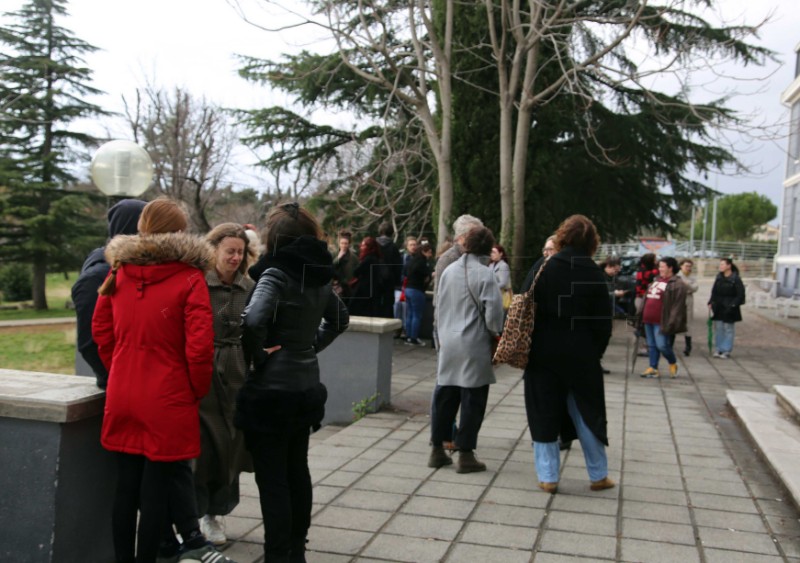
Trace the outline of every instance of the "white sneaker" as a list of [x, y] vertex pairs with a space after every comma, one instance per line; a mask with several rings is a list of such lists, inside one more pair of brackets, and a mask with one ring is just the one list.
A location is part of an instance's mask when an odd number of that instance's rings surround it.
[[714, 358], [721, 358], [723, 357], [721, 353], [719, 351], [715, 351], [713, 355]]
[[201, 531], [208, 541], [214, 545], [219, 546], [224, 545], [227, 541], [221, 516], [218, 520], [216, 516], [210, 515], [204, 515], [200, 521], [200, 527]]

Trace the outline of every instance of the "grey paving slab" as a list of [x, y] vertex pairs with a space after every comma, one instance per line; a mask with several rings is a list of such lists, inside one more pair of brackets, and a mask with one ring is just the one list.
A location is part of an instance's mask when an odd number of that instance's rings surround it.
[[517, 550], [472, 544], [456, 543], [445, 560], [449, 563], [459, 563], [471, 561], [479, 561], [483, 563], [528, 563], [531, 556], [530, 550]]
[[416, 492], [417, 495], [444, 498], [467, 500], [478, 500], [483, 495], [486, 490], [486, 486], [477, 485], [459, 484], [437, 481], [428, 481], [421, 486]]
[[752, 499], [713, 494], [692, 492], [690, 495], [692, 506], [710, 509], [734, 512], [749, 513], [747, 514], [757, 513], [758, 509]]
[[537, 533], [535, 528], [477, 522], [470, 522], [465, 527], [459, 539], [459, 543], [471, 543], [482, 545], [529, 550], [533, 548]]
[[407, 498], [404, 494], [351, 489], [343, 493], [334, 500], [332, 504], [336, 506], [369, 510], [384, 511], [395, 511], [405, 502]]
[[534, 561], [537, 563], [569, 563], [595, 561], [613, 561], [613, 559], [602, 559], [595, 557], [578, 557], [574, 555], [554, 554], [555, 553], [537, 552]]
[[538, 527], [545, 515], [545, 510], [540, 508], [533, 508], [498, 504], [484, 503], [480, 503], [471, 516], [471, 520], [476, 521], [491, 523], [518, 525], [530, 527]]
[[692, 526], [688, 525], [627, 518], [623, 518], [622, 525], [622, 536], [626, 538], [640, 539], [650, 541], [678, 544], [694, 545], [695, 541], [694, 532]]
[[542, 508], [546, 506], [549, 501], [550, 495], [543, 494], [538, 488], [529, 490], [508, 489], [496, 486], [492, 486], [486, 493], [482, 500], [482, 504], [486, 505], [491, 504], [497, 504], [519, 506], [534, 508]]
[[625, 500], [629, 500], [645, 502], [652, 502], [660, 504], [672, 504], [682, 506], [686, 506], [686, 494], [681, 490], [656, 489], [625, 485], [622, 490], [622, 495]]
[[384, 476], [368, 474], [353, 484], [351, 488], [356, 489], [394, 493], [399, 493], [409, 495], [417, 489], [420, 485], [420, 481], [416, 479], [411, 479], [388, 476]]
[[686, 506], [663, 504], [657, 504], [649, 502], [625, 501], [623, 505], [622, 512], [623, 516], [634, 519], [673, 523], [678, 524], [691, 525], [691, 518], [689, 510]]
[[698, 526], [737, 530], [738, 531], [745, 531], [765, 533], [765, 525], [760, 515], [756, 514], [748, 514], [696, 508], [693, 513]]
[[615, 538], [600, 536], [593, 536], [585, 538], [581, 541], [577, 541], [575, 534], [552, 530], [545, 531], [541, 542], [539, 546], [540, 550], [549, 552], [588, 557], [594, 557], [610, 559], [615, 557], [617, 540]]
[[[592, 497], [574, 496], [562, 494], [557, 494], [553, 496], [551, 510], [561, 510], [579, 513], [586, 513], [606, 515], [617, 515], [619, 503], [615, 500]], [[539, 494], [545, 499], [551, 497], [543, 492]]]
[[434, 539], [448, 541], [453, 541], [466, 523], [460, 519], [450, 519], [438, 517], [427, 517], [418, 515], [404, 514], [397, 514], [388, 524], [383, 531], [383, 533], [427, 539]]
[[469, 501], [446, 499], [442, 499], [430, 497], [413, 497], [402, 507], [401, 512], [407, 514], [417, 514], [427, 516], [435, 516], [465, 520], [475, 507], [475, 502]]
[[593, 514], [585, 514], [556, 511], [552, 511], [547, 520], [547, 529], [574, 532], [580, 534], [602, 535], [615, 537], [617, 534], [617, 520], [616, 516], [609, 516]]
[[311, 551], [306, 553], [306, 559], [307, 563], [348, 563], [353, 559], [349, 556], [327, 553], [315, 552]]
[[699, 553], [696, 547], [691, 546], [640, 540], [627, 538], [621, 539], [621, 561], [628, 562], [669, 563], [681, 562], [682, 563], [698, 563], [701, 561]]
[[731, 550], [745, 552], [757, 553], [769, 555], [779, 555], [775, 543], [769, 535], [742, 531], [700, 527], [699, 534], [701, 541], [704, 546]]
[[333, 528], [318, 526], [311, 526], [308, 537], [307, 550], [348, 555], [356, 555], [367, 543], [373, 537], [373, 533], [337, 528]]
[[704, 552], [707, 563], [776, 563], [783, 562], [785, 558], [778, 556], [758, 555], [758, 554], [716, 549], [705, 549]]
[[312, 521], [313, 525], [335, 528], [340, 528], [372, 532], [376, 532], [393, 516], [393, 512], [385, 512], [369, 510], [349, 508], [341, 506], [326, 506], [326, 508], [315, 515]]
[[395, 536], [387, 534], [382, 534], [377, 536], [363, 552], [364, 557], [372, 557], [392, 561], [415, 563], [437, 562], [441, 560], [450, 546], [449, 542], [403, 536]]

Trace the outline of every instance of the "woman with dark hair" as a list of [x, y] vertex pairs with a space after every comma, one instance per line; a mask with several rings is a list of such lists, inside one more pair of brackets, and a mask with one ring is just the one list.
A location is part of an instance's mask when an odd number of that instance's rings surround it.
[[489, 268], [493, 271], [503, 298], [503, 307], [505, 311], [509, 308], [513, 294], [511, 283], [510, 269], [507, 258], [506, 252], [503, 246], [495, 243], [490, 254], [490, 261]]
[[312, 214], [294, 202], [274, 207], [267, 217], [262, 239], [266, 248], [267, 266], [256, 286], [242, 316], [245, 356], [252, 369], [237, 398], [236, 426], [244, 431], [246, 447], [252, 455], [265, 530], [265, 562], [304, 562], [306, 538], [311, 522], [312, 486], [308, 463], [308, 447], [311, 428], [318, 429], [323, 418], [327, 391], [321, 382], [317, 355], [347, 328], [349, 320], [347, 309], [332, 289], [332, 260], [318, 223]]
[[437, 368], [437, 382], [432, 399], [431, 426], [432, 449], [427, 466], [436, 468], [452, 464], [452, 460], [444, 451], [443, 442], [451, 440], [456, 416], [460, 406], [461, 414], [454, 444], [459, 453], [456, 471], [460, 473], [484, 471], [487, 467], [474, 456], [478, 434], [484, 418], [490, 384], [496, 381], [492, 364], [492, 341], [503, 329], [503, 316], [502, 301], [494, 274], [487, 267], [494, 239], [490, 230], [484, 227], [475, 227], [466, 233], [463, 244], [464, 254], [444, 270], [438, 284], [437, 302], [439, 343], [439, 354]]
[[732, 351], [735, 334], [735, 323], [742, 320], [741, 307], [745, 302], [745, 289], [737, 267], [730, 258], [724, 258], [720, 260], [719, 271], [715, 279], [708, 305], [714, 321], [714, 327], [716, 334], [716, 350], [713, 357], [723, 359], [728, 359]]
[[419, 339], [419, 333], [425, 306], [425, 289], [430, 281], [432, 272], [429, 263], [433, 250], [428, 242], [424, 244], [417, 244], [406, 266], [406, 281], [405, 296], [407, 309], [405, 323], [406, 337], [406, 343], [411, 345], [424, 346], [424, 342]]
[[668, 361], [670, 378], [676, 377], [678, 369], [676, 357], [673, 350], [675, 335], [686, 331], [687, 318], [686, 313], [686, 298], [688, 291], [687, 286], [676, 276], [680, 269], [676, 259], [671, 257], [663, 257], [658, 264], [659, 274], [651, 283], [646, 294], [643, 308], [642, 319], [648, 346], [649, 367], [640, 375], [645, 378], [657, 378], [661, 375], [657, 367], [661, 355]]
[[352, 293], [348, 303], [348, 309], [351, 315], [375, 317], [382, 316], [383, 311], [382, 306], [383, 302], [381, 269], [382, 253], [380, 245], [374, 237], [368, 236], [362, 240], [359, 250], [359, 264], [353, 273], [353, 277], [351, 281]]
[[[174, 524], [183, 540], [182, 561], [231, 561], [215, 551], [200, 531], [190, 461], [202, 453], [198, 407], [211, 384], [214, 339], [212, 310], [204, 274], [215, 262], [211, 247], [201, 238], [184, 233], [188, 223], [186, 215], [177, 202], [160, 198], [145, 205], [138, 222], [139, 235], [117, 236], [106, 246], [106, 258], [112, 270], [100, 289], [91, 329], [100, 357], [109, 373], [101, 440], [103, 447], [117, 454], [118, 478], [112, 516], [112, 528], [117, 562], [155, 562], [157, 555], [174, 555], [158, 549], [166, 528]], [[177, 546], [164, 545], [165, 549], [177, 550]], [[140, 513], [137, 533], [136, 508]]]
[[557, 492], [560, 470], [558, 434], [565, 443], [578, 437], [582, 447], [590, 480], [590, 488], [595, 491], [613, 487], [616, 483], [608, 477], [608, 464], [605, 448], [608, 444], [603, 374], [600, 362], [600, 354], [611, 330], [609, 300], [603, 273], [592, 258], [599, 244], [599, 238], [593, 223], [585, 216], [573, 215], [562, 222], [555, 234], [554, 242], [557, 252], [544, 262], [533, 290], [536, 309], [536, 318], [528, 364], [524, 373], [526, 411], [533, 444], [535, 463], [540, 489], [550, 493]]
[[234, 223], [222, 223], [206, 235], [206, 241], [214, 248], [215, 266], [206, 275], [214, 318], [214, 369], [210, 391], [200, 404], [201, 434], [201, 454], [195, 464], [195, 489], [199, 511], [203, 516], [200, 521], [201, 529], [208, 540], [218, 546], [227, 542], [222, 519], [216, 517], [229, 514], [239, 503], [239, 472], [253, 470], [244, 446], [243, 434], [233, 426], [236, 394], [244, 383], [247, 372], [241, 342], [241, 316], [254, 283], [247, 275], [248, 259], [256, 256], [244, 227]]

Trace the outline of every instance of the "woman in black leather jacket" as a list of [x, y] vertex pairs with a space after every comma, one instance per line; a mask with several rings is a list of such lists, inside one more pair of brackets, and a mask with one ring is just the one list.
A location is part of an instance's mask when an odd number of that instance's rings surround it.
[[318, 428], [322, 420], [327, 393], [320, 381], [317, 354], [347, 328], [349, 320], [347, 309], [332, 289], [332, 262], [319, 225], [312, 215], [294, 202], [274, 208], [267, 217], [263, 235], [267, 258], [267, 268], [261, 276], [243, 315], [243, 342], [247, 360], [252, 363], [252, 370], [237, 399], [236, 425], [244, 430], [246, 446], [252, 455], [265, 529], [265, 562], [304, 562], [305, 542], [311, 519], [312, 488], [307, 455], [311, 427]]

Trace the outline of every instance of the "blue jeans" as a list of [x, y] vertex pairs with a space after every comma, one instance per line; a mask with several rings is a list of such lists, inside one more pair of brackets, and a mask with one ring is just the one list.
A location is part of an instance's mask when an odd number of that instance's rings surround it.
[[714, 329], [716, 333], [716, 347], [718, 352], [723, 353], [729, 353], [732, 351], [735, 334], [735, 323], [729, 323], [722, 321], [714, 321]]
[[415, 341], [418, 337], [425, 305], [425, 293], [417, 289], [406, 287], [405, 291], [406, 305], [406, 319], [405, 328], [407, 337]]
[[[591, 481], [600, 481], [608, 475], [608, 463], [604, 445], [592, 432], [583, 420], [577, 407], [573, 394], [569, 393], [567, 399], [568, 412], [573, 422], [582, 448], [589, 477]], [[555, 483], [559, 481], [560, 465], [560, 454], [558, 441], [545, 443], [539, 442], [533, 442], [535, 465], [538, 478], [540, 482]]]
[[648, 348], [650, 367], [657, 370], [660, 356], [662, 354], [669, 364], [675, 364], [677, 360], [673, 351], [674, 336], [661, 333], [660, 325], [656, 324], [644, 324]]

